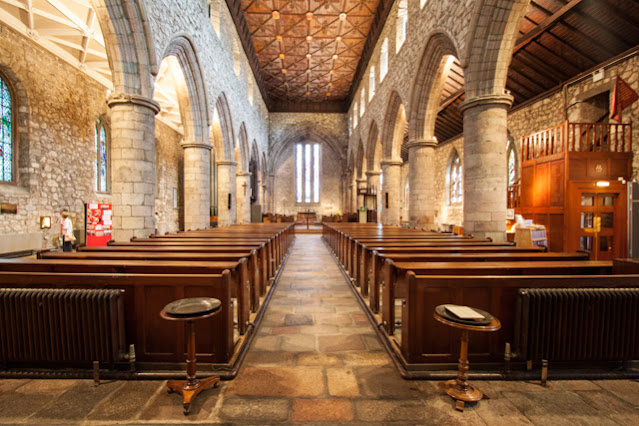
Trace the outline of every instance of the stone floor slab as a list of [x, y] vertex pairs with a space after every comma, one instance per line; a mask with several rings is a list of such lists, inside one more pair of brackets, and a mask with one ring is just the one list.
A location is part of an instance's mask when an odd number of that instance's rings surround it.
[[353, 413], [351, 401], [347, 399], [341, 399], [333, 398], [331, 399], [295, 399], [292, 406], [291, 421], [296, 422], [337, 422], [341, 423], [353, 420]]

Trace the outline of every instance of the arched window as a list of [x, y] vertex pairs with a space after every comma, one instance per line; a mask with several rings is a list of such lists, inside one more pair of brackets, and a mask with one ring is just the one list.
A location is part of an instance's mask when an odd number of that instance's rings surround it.
[[212, 25], [219, 38], [220, 30], [220, 0], [209, 0], [208, 4], [209, 12], [209, 17]]
[[95, 188], [96, 192], [108, 192], [109, 188], [109, 172], [108, 174], [109, 164], [110, 142], [105, 124], [101, 119], [98, 119], [95, 128], [95, 160], [94, 165], [96, 180]]
[[320, 143], [297, 143], [295, 146], [295, 176], [296, 202], [303, 204], [319, 203], [320, 185]]
[[429, 0], [420, 0], [420, 9], [424, 7], [424, 6], [427, 2]]
[[518, 182], [517, 173], [518, 168], [517, 165], [517, 156], [516, 156], [514, 140], [513, 141], [512, 135], [509, 134], [507, 145], [507, 181], [508, 186], [514, 185]]
[[383, 80], [388, 71], [388, 38], [385, 38], [383, 44], [382, 42], [380, 57], [380, 82]]
[[396, 24], [397, 24], [396, 31], [396, 52], [399, 52], [403, 44], [406, 39], [407, 23], [408, 17], [408, 9], [407, 0], [400, 0], [398, 7], [398, 12]]
[[375, 93], [375, 82], [376, 84], [375, 77], [375, 73], [376, 69], [374, 65], [370, 67], [369, 82], [369, 102], [374, 97]]
[[456, 150], [455, 149], [451, 155], [450, 163], [449, 161], [448, 177], [449, 204], [461, 203], [463, 197], [463, 177], [461, 160]]
[[353, 126], [353, 121], [352, 116], [353, 115], [349, 116], [349, 128], [348, 126], [349, 138], [352, 134]]
[[233, 66], [235, 74], [239, 77], [241, 72], [241, 58], [240, 47], [238, 41], [234, 39], [233, 42]]
[[362, 88], [362, 90], [360, 96], [360, 111], [359, 113], [360, 117], [364, 115], [365, 109], [366, 100], [365, 93], [365, 88]]
[[358, 122], [358, 115], [359, 117], [358, 110], [358, 105], [359, 104], [355, 103], [353, 111], [354, 111], [353, 118], [353, 127], [354, 129], [357, 128]]
[[15, 180], [14, 171], [14, 157], [13, 128], [12, 109], [13, 107], [11, 94], [9, 88], [4, 80], [0, 76], [0, 110], [2, 123], [0, 129], [0, 181], [5, 182], [12, 182]]

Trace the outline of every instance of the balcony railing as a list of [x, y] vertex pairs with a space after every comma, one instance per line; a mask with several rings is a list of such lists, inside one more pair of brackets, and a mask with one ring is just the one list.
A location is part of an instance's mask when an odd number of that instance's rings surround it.
[[593, 123], [574, 123], [567, 122], [522, 138], [522, 161], [525, 161], [567, 152], [632, 152], [632, 145], [631, 124]]

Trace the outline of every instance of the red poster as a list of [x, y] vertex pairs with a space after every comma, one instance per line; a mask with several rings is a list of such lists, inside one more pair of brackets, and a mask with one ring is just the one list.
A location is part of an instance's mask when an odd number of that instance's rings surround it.
[[87, 203], [86, 206], [86, 246], [106, 246], [108, 241], [112, 239], [112, 204]]

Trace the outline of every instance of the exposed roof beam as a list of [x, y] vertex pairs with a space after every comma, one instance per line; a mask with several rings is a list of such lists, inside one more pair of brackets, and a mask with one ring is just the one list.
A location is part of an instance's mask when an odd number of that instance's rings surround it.
[[583, 1], [581, 0], [572, 0], [561, 8], [556, 12], [541, 23], [534, 29], [527, 33], [517, 41], [513, 52], [513, 56], [518, 51], [522, 49], [534, 39], [540, 35], [557, 22], [566, 14]]

